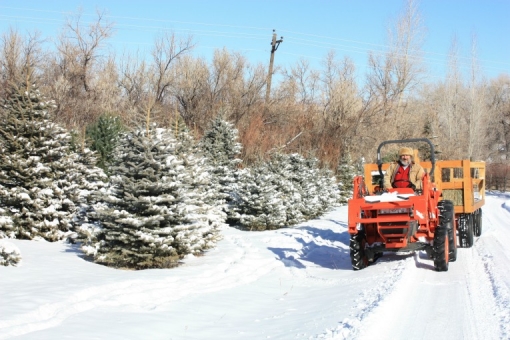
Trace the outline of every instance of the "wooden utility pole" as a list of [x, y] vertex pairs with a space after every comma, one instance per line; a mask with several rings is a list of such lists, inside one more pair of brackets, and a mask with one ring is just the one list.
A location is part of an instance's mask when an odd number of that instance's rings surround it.
[[271, 46], [272, 46], [271, 51], [270, 61], [267, 79], [266, 97], [265, 100], [266, 104], [270, 103], [269, 102], [270, 92], [271, 88], [271, 84], [273, 69], [274, 58], [274, 54], [277, 49], [279, 45], [283, 40], [283, 35], [278, 41], [276, 38], [276, 34], [274, 28], [273, 31]]

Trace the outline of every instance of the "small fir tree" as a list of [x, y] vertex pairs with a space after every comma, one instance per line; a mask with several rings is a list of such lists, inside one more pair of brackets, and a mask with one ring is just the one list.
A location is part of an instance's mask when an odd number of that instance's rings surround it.
[[291, 225], [296, 224], [304, 220], [303, 214], [305, 201], [304, 202], [303, 195], [302, 184], [300, 178], [303, 174], [304, 169], [299, 162], [300, 155], [296, 154], [289, 155], [279, 153], [272, 156], [271, 160], [267, 164], [268, 169], [272, 172], [273, 183], [276, 187], [278, 191], [282, 196], [283, 200], [282, 201], [285, 208], [286, 225]]
[[238, 174], [238, 167], [241, 161], [237, 156], [241, 151], [242, 147], [238, 141], [238, 132], [232, 124], [219, 117], [213, 121], [210, 128], [205, 133], [199, 144], [199, 148], [207, 158], [211, 167], [212, 179], [215, 185], [217, 185], [222, 198], [226, 201], [227, 205], [224, 210], [228, 211], [228, 206], [232, 205], [234, 198], [234, 194], [237, 190]]
[[295, 175], [295, 180], [299, 185], [302, 199], [301, 210], [304, 220], [313, 218], [319, 215], [320, 211], [322, 211], [322, 205], [320, 196], [322, 195], [321, 188], [317, 186], [317, 181], [319, 174], [319, 170], [317, 167], [318, 162], [312, 158], [308, 159], [298, 154], [293, 154], [291, 158], [293, 166], [293, 171]]
[[283, 154], [275, 154], [270, 161], [253, 168], [242, 171], [237, 192], [237, 198], [229, 216], [232, 225], [239, 224], [243, 229], [256, 230], [276, 229], [289, 226], [320, 215], [332, 207], [338, 204], [339, 192], [336, 181], [331, 171], [319, 168], [317, 158], [305, 158], [298, 154], [287, 155]]
[[0, 157], [0, 204], [5, 215], [0, 221], [0, 237], [7, 237], [29, 239], [40, 237], [50, 241], [55, 241], [63, 238], [70, 232], [72, 219], [77, 208], [75, 203], [79, 200], [80, 191], [73, 179], [77, 177], [75, 159], [70, 151], [70, 135], [66, 130], [51, 121], [50, 114], [53, 104], [41, 95], [36, 85], [31, 83], [29, 76], [27, 80], [11, 87], [7, 97], [2, 106], [2, 123], [0, 129], [1, 152]]
[[304, 170], [303, 182], [305, 185], [303, 191], [305, 194], [305, 205], [308, 209], [306, 215], [309, 218], [314, 218], [322, 214], [338, 204], [340, 191], [339, 193], [338, 184], [332, 172], [326, 168], [320, 168], [318, 159], [311, 157], [304, 159]]
[[236, 157], [241, 153], [242, 146], [238, 141], [238, 131], [232, 123], [226, 121], [220, 117], [217, 117], [212, 123], [210, 128], [205, 133], [200, 143], [200, 147], [210, 159], [211, 163], [215, 166], [220, 166], [229, 168], [229, 170], [236, 169], [241, 160]]
[[337, 171], [339, 180], [340, 196], [339, 200], [341, 204], [346, 204], [348, 200], [352, 197], [353, 187], [353, 180], [356, 175], [356, 167], [352, 163], [351, 157], [349, 153], [345, 153], [340, 160], [339, 165]]
[[118, 117], [108, 114], [102, 114], [97, 121], [86, 128], [86, 135], [90, 142], [90, 146], [91, 150], [96, 151], [99, 155], [99, 157], [97, 165], [106, 172], [111, 162], [113, 151], [118, 141], [120, 135], [124, 129]]
[[264, 164], [256, 167], [242, 170], [240, 173], [240, 182], [236, 195], [237, 199], [229, 215], [230, 221], [242, 228], [248, 230], [268, 230], [280, 228], [286, 226], [286, 210], [282, 196], [274, 182], [273, 175]]
[[340, 192], [337, 181], [332, 171], [326, 168], [320, 168], [319, 171], [316, 183], [317, 187], [321, 190], [320, 200], [321, 204], [321, 209], [319, 215], [323, 214], [333, 207], [338, 205], [340, 198]]
[[137, 269], [173, 267], [185, 254], [197, 254], [215, 245], [224, 217], [219, 208], [208, 203], [214, 195], [210, 190], [210, 176], [201, 168], [202, 160], [191, 153], [187, 155], [180, 144], [170, 131], [152, 126], [149, 131], [145, 129], [126, 134], [120, 141], [118, 146], [115, 150], [109, 186], [105, 192], [99, 195], [100, 201], [91, 217], [99, 222], [100, 228], [97, 237], [98, 243], [86, 249], [93, 254], [96, 262], [116, 267], [125, 267]]
[[84, 148], [71, 155], [74, 159], [76, 170], [72, 179], [74, 192], [78, 193], [75, 198], [78, 210], [75, 214], [73, 221], [73, 229], [76, 233], [70, 235], [70, 241], [74, 242], [77, 241], [87, 242], [92, 237], [93, 233], [89, 228], [94, 221], [89, 219], [89, 213], [94, 211], [94, 207], [97, 203], [97, 193], [101, 192], [107, 186], [108, 178], [103, 169], [96, 166], [97, 162], [97, 153], [87, 148]]

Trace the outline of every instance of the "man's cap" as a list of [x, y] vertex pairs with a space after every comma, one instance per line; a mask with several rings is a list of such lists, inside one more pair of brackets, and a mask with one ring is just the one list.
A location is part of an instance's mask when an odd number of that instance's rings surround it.
[[412, 156], [413, 154], [413, 149], [408, 147], [402, 147], [399, 151], [399, 156], [406, 155], [408, 155]]

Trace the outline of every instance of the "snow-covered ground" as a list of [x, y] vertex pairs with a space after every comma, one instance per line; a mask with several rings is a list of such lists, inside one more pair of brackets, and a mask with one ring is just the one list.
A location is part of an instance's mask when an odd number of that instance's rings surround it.
[[231, 228], [223, 230], [224, 239], [204, 256], [187, 258], [181, 267], [164, 270], [127, 271], [108, 268], [84, 260], [76, 247], [63, 243], [8, 240], [21, 251], [23, 259], [19, 267], [0, 267], [0, 339], [244, 339], [510, 339], [510, 194], [488, 194], [483, 211], [483, 233], [472, 248], [458, 250], [457, 262], [450, 263], [449, 272], [434, 272], [432, 261], [421, 252], [405, 255], [387, 254], [374, 265], [356, 272], [351, 269], [348, 246], [347, 207], [340, 207], [320, 219], [306, 222], [293, 228], [261, 232], [244, 232]]

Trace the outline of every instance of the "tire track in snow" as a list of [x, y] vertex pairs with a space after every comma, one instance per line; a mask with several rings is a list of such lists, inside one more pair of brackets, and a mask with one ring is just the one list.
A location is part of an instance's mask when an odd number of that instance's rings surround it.
[[485, 273], [489, 278], [494, 298], [498, 309], [497, 314], [500, 320], [501, 339], [510, 339], [510, 295], [502, 279], [494, 265], [493, 256], [489, 254], [481, 247], [477, 247], [484, 266]]
[[229, 235], [224, 237], [224, 242], [228, 250], [228, 254], [210, 255], [219, 260], [218, 264], [194, 277], [185, 274], [185, 267], [172, 269], [171, 277], [156, 282], [154, 278], [142, 279], [129, 279], [123, 282], [117, 282], [80, 290], [61, 301], [42, 305], [33, 311], [19, 315], [15, 315], [8, 320], [0, 320], [0, 339], [5, 339], [57, 326], [69, 317], [84, 312], [100, 307], [117, 306], [125, 306], [127, 310], [141, 311], [148, 311], [160, 308], [164, 309], [167, 304], [193, 294], [200, 294], [228, 289], [255, 281], [268, 273], [281, 264], [266, 254], [259, 253], [258, 249], [247, 242], [241, 236]]
[[[340, 340], [347, 339], [354, 339], [361, 329], [363, 320], [392, 292], [395, 286], [402, 276], [402, 272], [411, 264], [412, 258], [409, 258], [396, 261], [396, 264], [391, 263], [387, 271], [391, 274], [384, 276], [382, 283], [374, 282], [374, 288], [362, 293], [355, 301], [356, 308], [350, 315], [350, 317], [346, 318], [335, 328], [326, 330], [326, 332], [316, 337], [318, 339], [336, 339]], [[370, 267], [364, 270], [370, 270]]]
[[[506, 225], [507, 217], [506, 211], [498, 211], [490, 212], [486, 210], [483, 215], [482, 224], [486, 230], [482, 230], [482, 236], [478, 239], [474, 246], [477, 252], [480, 256], [483, 264], [485, 273], [488, 278], [491, 285], [492, 291], [496, 304], [497, 312], [500, 322], [501, 339], [510, 339], [510, 300], [509, 283], [505, 281], [499, 273], [502, 268], [497, 266], [494, 261], [494, 255], [497, 255], [499, 260], [505, 259], [504, 250], [501, 248], [509, 245], [510, 239], [507, 230], [496, 230], [494, 226], [502, 226]], [[498, 234], [494, 240], [493, 234]], [[504, 210], [506, 209], [502, 206], [500, 207]]]

